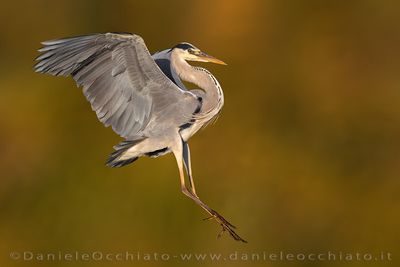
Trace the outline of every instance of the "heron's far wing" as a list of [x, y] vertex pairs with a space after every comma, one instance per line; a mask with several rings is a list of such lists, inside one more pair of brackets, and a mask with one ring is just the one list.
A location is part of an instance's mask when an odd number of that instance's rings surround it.
[[192, 93], [182, 90], [164, 75], [151, 56], [142, 38], [138, 35], [126, 34], [107, 33], [83, 36], [43, 42], [43, 47], [38, 51], [42, 54], [35, 60], [39, 61], [35, 66], [35, 72], [46, 73], [57, 76], [72, 76], [78, 85], [83, 87], [83, 93], [96, 113], [99, 120], [107, 126], [111, 126], [116, 133], [125, 138], [134, 138], [144, 130], [150, 121], [155, 122], [181, 123], [187, 120], [187, 113], [196, 109], [197, 101]]

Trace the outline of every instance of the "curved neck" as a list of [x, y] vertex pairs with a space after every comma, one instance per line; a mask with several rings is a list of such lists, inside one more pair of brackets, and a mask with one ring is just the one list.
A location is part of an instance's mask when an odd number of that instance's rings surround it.
[[217, 114], [223, 106], [224, 100], [222, 89], [215, 77], [207, 70], [203, 68], [199, 67], [194, 67], [190, 65], [183, 59], [173, 51], [171, 54], [171, 66], [182, 80], [188, 82], [192, 83], [200, 87], [204, 92], [198, 94], [203, 98], [202, 112], [211, 112]]

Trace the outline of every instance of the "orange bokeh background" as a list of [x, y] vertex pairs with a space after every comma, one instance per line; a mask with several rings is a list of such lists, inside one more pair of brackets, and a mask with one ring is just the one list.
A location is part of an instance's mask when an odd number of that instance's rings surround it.
[[[211, 252], [228, 254], [237, 251], [244, 253], [280, 251], [310, 253], [330, 251], [379, 253], [384, 250], [393, 253], [393, 262], [400, 249], [400, 184], [399, 177], [400, 155], [400, 3], [395, 1], [243, 1], [39, 1], [7, 1], [2, 4], [0, 20], [0, 169], [0, 266], [31, 266], [39, 262], [12, 261], [8, 256], [12, 251], [128, 251], [182, 253]], [[72, 79], [58, 78], [33, 73], [32, 67], [42, 40], [106, 31], [124, 31], [140, 34], [152, 52], [170, 47], [181, 41], [186, 41], [227, 62], [229, 66], [205, 65], [217, 78], [225, 92], [225, 106], [217, 123], [200, 132], [191, 140], [192, 164], [198, 192], [205, 202], [223, 214], [238, 226], [238, 231], [249, 243], [234, 242], [228, 235], [215, 239], [220, 229], [215, 223], [200, 220], [205, 216], [201, 209], [181, 194], [176, 164], [172, 155], [156, 159], [144, 158], [125, 168], [109, 169], [103, 163], [120, 138], [99, 122]], [[176, 261], [128, 262], [44, 262], [39, 266], [170, 266], [194, 264]], [[311, 262], [219, 261], [209, 260], [201, 263], [208, 266], [305, 266]], [[364, 262], [314, 262], [314, 266], [361, 266]], [[388, 262], [374, 261], [373, 266], [385, 266]]]

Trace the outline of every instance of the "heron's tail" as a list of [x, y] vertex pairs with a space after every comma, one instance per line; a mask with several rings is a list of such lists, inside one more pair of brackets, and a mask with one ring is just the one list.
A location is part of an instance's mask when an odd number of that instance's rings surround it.
[[127, 140], [120, 143], [118, 145], [114, 146], [115, 151], [110, 155], [106, 163], [107, 166], [112, 167], [121, 167], [129, 164], [133, 162], [139, 158], [136, 156], [128, 158], [127, 157], [123, 157], [126, 151], [144, 139], [139, 139], [141, 140]]

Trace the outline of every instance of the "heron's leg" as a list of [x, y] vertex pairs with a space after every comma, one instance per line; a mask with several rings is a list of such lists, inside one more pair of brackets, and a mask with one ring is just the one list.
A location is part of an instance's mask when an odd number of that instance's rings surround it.
[[222, 226], [223, 231], [227, 231], [235, 240], [245, 242], [247, 242], [239, 236], [234, 230], [235, 226], [228, 222], [224, 217], [214, 210], [210, 208], [204, 203], [195, 195], [190, 191], [188, 189], [185, 184], [183, 156], [183, 143], [180, 139], [179, 142], [175, 142], [174, 146], [170, 147], [176, 159], [179, 171], [181, 185], [181, 189], [184, 194], [190, 198], [197, 204], [201, 207], [214, 219]]
[[179, 171], [181, 188], [182, 193], [194, 200], [199, 198], [191, 192], [186, 186], [185, 181], [183, 162], [184, 154], [183, 144], [184, 142], [180, 139], [179, 141], [175, 142], [175, 147], [174, 145], [171, 149], [176, 159]]
[[189, 181], [191, 189], [191, 191], [193, 194], [193, 195], [197, 196], [194, 182], [192, 174], [191, 164], [190, 151], [189, 146], [187, 142], [182, 141], [183, 145], [183, 158], [184, 164]]

